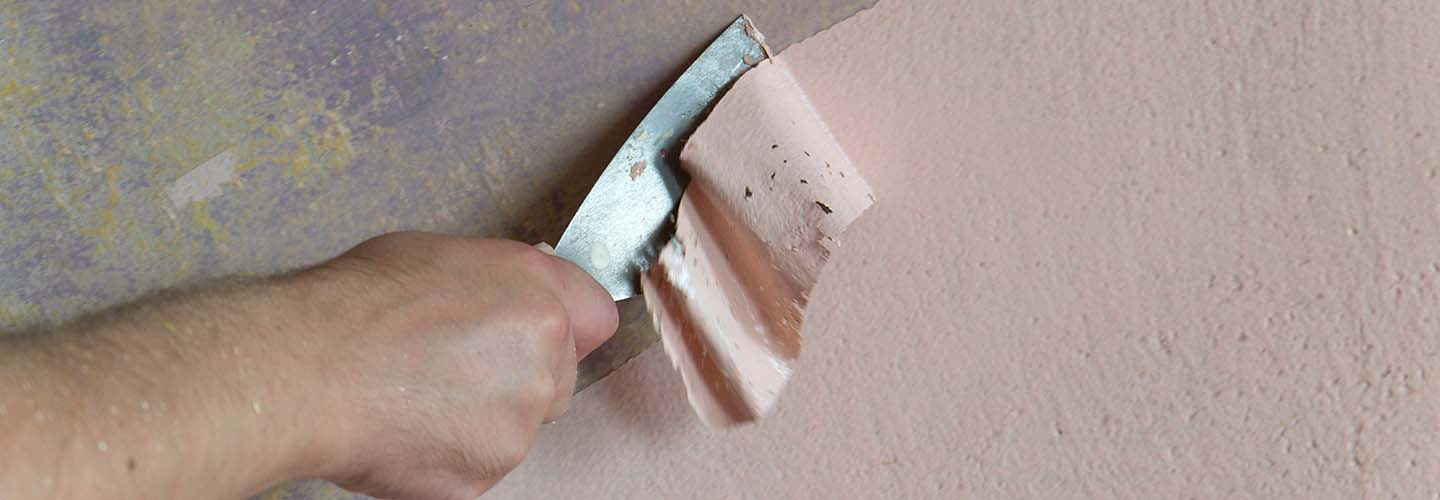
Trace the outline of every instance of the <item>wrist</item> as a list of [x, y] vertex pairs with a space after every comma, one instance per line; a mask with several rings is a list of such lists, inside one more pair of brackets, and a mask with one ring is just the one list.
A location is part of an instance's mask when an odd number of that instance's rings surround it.
[[[350, 358], [353, 351], [346, 338], [358, 325], [338, 278], [320, 273], [307, 272], [266, 282], [257, 294], [263, 334], [256, 339], [268, 351], [275, 364], [263, 377], [275, 405], [272, 423], [286, 427], [275, 432], [288, 433], [290, 446], [284, 453], [289, 463], [284, 471], [288, 475], [275, 480], [287, 480], [305, 477], [328, 477], [339, 467], [347, 455], [356, 420], [363, 413], [356, 407], [361, 398], [348, 392], [355, 377], [342, 361]], [[262, 414], [266, 409], [262, 407], [251, 410]]]
[[343, 257], [274, 281], [283, 291], [270, 296], [290, 297], [303, 326], [301, 354], [297, 356], [297, 369], [309, 372], [305, 378], [320, 381], [322, 386], [311, 390], [317, 395], [306, 418], [319, 419], [316, 435], [305, 455], [308, 475], [346, 484], [365, 472], [375, 442], [387, 438], [376, 434], [377, 414], [403, 407], [408, 384], [391, 382], [392, 377], [404, 378], [410, 354], [391, 344], [392, 332], [417, 332], [450, 321], [441, 302], [419, 298], [428, 291], [405, 278], [404, 271], [370, 259]]
[[298, 422], [304, 422], [313, 432], [298, 453], [301, 462], [293, 470], [303, 471], [305, 476], [341, 481], [352, 474], [358, 451], [366, 440], [377, 439], [367, 426], [377, 406], [384, 408], [383, 396], [367, 391], [376, 375], [375, 368], [386, 363], [384, 357], [406, 355], [398, 352], [375, 352], [376, 343], [368, 336], [376, 331], [394, 327], [395, 322], [405, 322], [405, 305], [403, 283], [389, 274], [390, 270], [371, 266], [368, 260], [351, 261], [343, 257], [295, 274], [275, 279], [269, 285], [274, 288], [264, 296], [283, 301], [289, 327], [272, 329], [277, 334], [271, 342], [285, 344], [291, 354], [287, 371], [294, 373], [292, 389], [301, 401]]

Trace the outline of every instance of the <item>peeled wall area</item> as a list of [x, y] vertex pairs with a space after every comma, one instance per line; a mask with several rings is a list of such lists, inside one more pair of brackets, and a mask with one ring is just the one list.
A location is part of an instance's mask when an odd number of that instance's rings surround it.
[[577, 397], [570, 414], [544, 430], [530, 458], [487, 498], [710, 498], [1433, 497], [1440, 493], [1440, 362], [1440, 136], [1439, 5], [1424, 1], [1280, 3], [889, 0], [783, 52], [794, 72], [879, 201], [847, 231], [811, 298], [797, 373], [774, 414], [758, 425], [729, 431], [707, 429], [690, 413], [680, 381], [659, 349], [650, 351]]

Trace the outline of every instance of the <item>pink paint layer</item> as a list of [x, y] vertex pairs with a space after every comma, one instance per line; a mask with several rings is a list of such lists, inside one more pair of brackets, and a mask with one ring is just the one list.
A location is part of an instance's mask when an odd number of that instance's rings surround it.
[[781, 402], [762, 425], [714, 433], [695, 420], [664, 353], [652, 350], [578, 396], [570, 413], [542, 433], [528, 461], [491, 493], [494, 498], [899, 498], [903, 499], [1196, 498], [1433, 498], [1440, 490], [1440, 171], [1440, 2], [1174, 2], [1127, 0], [882, 0], [876, 7], [781, 53], [828, 125], [881, 200], [848, 229], [809, 300], [803, 360]]
[[800, 334], [808, 297], [844, 229], [869, 206], [874, 198], [784, 63], [771, 61], [750, 71], [740, 79], [691, 138], [681, 156], [682, 167], [693, 177], [677, 212], [676, 239], [662, 251], [658, 264], [641, 278], [644, 294], [667, 353], [685, 383], [689, 400], [704, 423], [718, 427], [755, 421], [770, 411], [791, 376], [800, 350]]

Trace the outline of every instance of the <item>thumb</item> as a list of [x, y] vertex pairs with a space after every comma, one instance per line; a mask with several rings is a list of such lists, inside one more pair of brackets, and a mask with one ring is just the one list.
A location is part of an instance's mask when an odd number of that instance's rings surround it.
[[[572, 333], [575, 345], [576, 360], [582, 359], [612, 336], [617, 329], [619, 320], [618, 310], [609, 292], [581, 268], [570, 261], [554, 256], [558, 276], [560, 283], [557, 291], [570, 317]], [[542, 251], [553, 256], [553, 248], [543, 242], [534, 246]]]

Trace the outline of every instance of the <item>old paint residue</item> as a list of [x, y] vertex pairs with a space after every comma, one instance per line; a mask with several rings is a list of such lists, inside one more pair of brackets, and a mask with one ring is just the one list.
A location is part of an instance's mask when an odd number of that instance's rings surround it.
[[223, 184], [233, 182], [235, 174], [236, 158], [232, 151], [227, 150], [206, 161], [180, 177], [166, 191], [175, 209], [182, 208], [190, 203], [217, 197], [223, 194]]
[[[281, 157], [332, 167], [343, 166], [353, 157], [348, 128], [319, 100], [285, 87], [261, 70], [255, 53], [265, 40], [231, 23], [179, 36], [176, 26], [201, 26], [214, 14], [147, 1], [138, 8], [103, 5], [6, 4], [0, 7], [0, 22], [18, 27], [7, 35], [5, 50], [11, 64], [0, 66], [0, 123], [9, 132], [0, 138], [0, 159], [14, 174], [0, 176], [6, 195], [0, 217], [0, 252], [7, 256], [3, 265], [26, 269], [29, 281], [7, 282], [11, 286], [34, 287], [45, 292], [27, 299], [56, 312], [90, 308], [99, 295], [121, 298], [170, 281], [176, 263], [191, 263], [224, 248], [226, 232], [202, 205], [191, 211], [176, 201], [195, 201], [215, 194], [205, 189], [183, 196], [185, 172], [212, 159], [251, 166]], [[300, 124], [285, 138], [265, 134], [254, 116]], [[243, 199], [260, 199], [266, 193], [244, 193]], [[78, 237], [55, 239], [55, 229]], [[90, 268], [90, 273], [67, 273], [76, 267]], [[254, 215], [238, 211], [234, 215], [242, 221]], [[37, 315], [19, 323], [31, 324], [43, 318]]]

